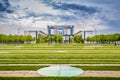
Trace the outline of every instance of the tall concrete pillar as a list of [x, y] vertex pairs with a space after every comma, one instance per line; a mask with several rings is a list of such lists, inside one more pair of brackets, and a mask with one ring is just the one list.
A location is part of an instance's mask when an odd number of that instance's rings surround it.
[[84, 40], [85, 42], [86, 35], [86, 31], [84, 31]]
[[48, 25], [48, 34], [50, 37], [51, 33], [51, 29]]
[[38, 38], [38, 31], [36, 31], [36, 41]]

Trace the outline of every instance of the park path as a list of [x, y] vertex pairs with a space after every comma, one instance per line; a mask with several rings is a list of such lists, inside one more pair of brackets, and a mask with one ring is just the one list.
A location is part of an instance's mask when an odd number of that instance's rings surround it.
[[120, 64], [0, 64], [0, 66], [47, 66], [60, 65], [73, 66], [120, 66]]
[[[86, 70], [82, 75], [78, 75], [78, 77], [120, 77], [120, 71], [100, 71], [90, 70]], [[0, 71], [0, 77], [43, 77], [43, 76], [38, 74], [37, 71]]]

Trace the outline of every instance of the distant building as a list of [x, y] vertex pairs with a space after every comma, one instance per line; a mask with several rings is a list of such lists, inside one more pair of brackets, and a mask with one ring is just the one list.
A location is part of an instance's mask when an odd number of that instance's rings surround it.
[[35, 30], [31, 29], [33, 30], [24, 30], [24, 35], [31, 35], [31, 36], [36, 38], [37, 41], [38, 38], [38, 34], [40, 34], [42, 36], [46, 36], [47, 34], [40, 30]]
[[87, 37], [91, 37], [91, 36], [95, 35], [93, 30], [83, 30], [79, 31], [73, 35], [82, 35], [82, 36], [84, 40], [85, 41]]
[[72, 25], [49, 25], [47, 26], [48, 30], [48, 36], [52, 36], [56, 34], [61, 34], [63, 36], [64, 42], [70, 42], [70, 37], [74, 36], [73, 32], [74, 34], [74, 26]]
[[84, 40], [85, 41], [88, 36], [90, 37], [95, 35], [94, 30], [81, 30], [74, 34], [74, 26], [72, 25], [48, 25], [47, 27], [48, 33], [49, 34], [47, 34], [39, 29], [31, 28], [24, 29], [24, 35], [31, 35], [31, 36], [36, 38], [37, 41], [38, 37], [38, 33], [39, 34], [42, 36], [48, 36], [46, 35], [51, 36], [58, 34], [61, 34], [63, 37], [64, 42], [69, 43], [70, 43], [70, 38], [74, 36], [75, 35], [82, 35], [82, 36]]

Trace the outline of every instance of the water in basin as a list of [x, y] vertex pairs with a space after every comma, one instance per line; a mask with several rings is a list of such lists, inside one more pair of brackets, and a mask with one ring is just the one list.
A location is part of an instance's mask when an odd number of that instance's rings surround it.
[[41, 75], [46, 76], [57, 76], [55, 77], [59, 76], [57, 77], [62, 76], [76, 76], [82, 74], [84, 71], [82, 69], [74, 67], [67, 66], [55, 65], [57, 66], [52, 66], [43, 68], [38, 70], [37, 72]]

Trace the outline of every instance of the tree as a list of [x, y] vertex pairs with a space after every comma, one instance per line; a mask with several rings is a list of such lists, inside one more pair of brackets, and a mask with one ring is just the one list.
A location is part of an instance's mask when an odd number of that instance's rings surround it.
[[54, 40], [57, 44], [58, 41], [58, 43], [62, 43], [63, 41], [63, 36], [59, 34], [57, 34], [53, 36], [53, 42]]
[[19, 39], [20, 42], [24, 42], [25, 40], [25, 38], [22, 34]]
[[33, 41], [33, 39], [31, 35], [26, 35], [25, 38], [26, 36], [26, 41]]
[[8, 35], [0, 34], [0, 43], [14, 43], [28, 41], [34, 41], [36, 39], [31, 37], [33, 36], [29, 35], [24, 35], [26, 36], [20, 35], [22, 36], [14, 35]]
[[120, 34], [115, 33], [117, 34], [113, 34], [114, 40], [115, 41], [119, 41]]
[[120, 33], [118, 39], [117, 41], [120, 41]]
[[74, 42], [77, 43], [82, 43], [83, 42], [82, 35], [75, 35], [74, 38]]
[[54, 40], [54, 36], [49, 36], [50, 38], [50, 42], [51, 44]]
[[40, 43], [40, 40], [41, 36], [42, 35], [38, 34], [38, 40], [37, 38], [36, 43]]
[[0, 43], [2, 43], [2, 39], [3, 35], [1, 33], [0, 35]]
[[45, 43], [51, 42], [50, 41], [50, 36], [46, 36], [44, 37]]
[[70, 43], [73, 43], [74, 41], [74, 37], [70, 37]]
[[[108, 43], [118, 41], [120, 41], [120, 34], [116, 34], [118, 33], [114, 34], [109, 34], [105, 35], [101, 34], [103, 35], [98, 35], [90, 37], [88, 37], [87, 41], [96, 41], [102, 43]], [[97, 37], [96, 39], [94, 38]]]

